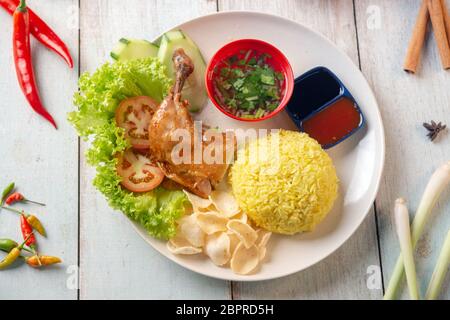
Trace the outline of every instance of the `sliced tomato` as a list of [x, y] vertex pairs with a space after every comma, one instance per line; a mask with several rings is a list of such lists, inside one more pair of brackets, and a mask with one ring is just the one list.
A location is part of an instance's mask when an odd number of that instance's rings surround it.
[[121, 183], [127, 190], [140, 193], [150, 191], [160, 185], [164, 178], [164, 174], [159, 167], [153, 165], [150, 159], [144, 154], [133, 149], [129, 149], [123, 153], [125, 154], [118, 156], [117, 172], [122, 179]]
[[126, 135], [133, 147], [139, 149], [144, 149], [149, 147], [149, 137], [148, 130], [151, 119], [159, 104], [151, 98], [146, 96], [140, 96], [123, 100], [119, 105], [116, 111], [116, 115], [115, 117], [117, 126], [121, 127], [125, 129]]

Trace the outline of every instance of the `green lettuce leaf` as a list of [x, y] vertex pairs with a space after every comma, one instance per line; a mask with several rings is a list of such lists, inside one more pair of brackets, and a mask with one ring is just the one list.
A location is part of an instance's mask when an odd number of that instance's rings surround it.
[[93, 183], [96, 188], [104, 194], [112, 208], [122, 211], [131, 219], [139, 223], [153, 236], [163, 239], [167, 239], [175, 235], [175, 222], [184, 212], [184, 207], [187, 200], [183, 192], [166, 190], [161, 187], [144, 194], [134, 194], [122, 188], [120, 184], [121, 178], [117, 175], [116, 168], [117, 161], [115, 156], [128, 148], [129, 144], [124, 135], [124, 130], [116, 126], [114, 117], [117, 106], [124, 98], [143, 95], [149, 96], [158, 101], [162, 101], [170, 88], [171, 80], [165, 76], [165, 67], [155, 58], [148, 58], [105, 64], [91, 74], [85, 73], [79, 78], [79, 92], [75, 93], [74, 98], [75, 111], [69, 113], [68, 119], [83, 139], [90, 140], [91, 145], [86, 154], [87, 162], [96, 168], [96, 176]]

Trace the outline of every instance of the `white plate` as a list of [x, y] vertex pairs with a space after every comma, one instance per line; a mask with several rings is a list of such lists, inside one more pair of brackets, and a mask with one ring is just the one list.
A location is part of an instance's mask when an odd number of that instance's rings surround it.
[[[227, 280], [244, 281], [264, 280], [285, 276], [302, 270], [320, 261], [336, 250], [355, 232], [366, 216], [373, 204], [379, 185], [383, 169], [385, 149], [383, 125], [375, 98], [366, 80], [360, 71], [349, 58], [327, 39], [315, 32], [295, 22], [276, 16], [251, 12], [225, 12], [201, 17], [182, 24], [176, 27], [187, 33], [197, 43], [207, 62], [217, 50], [228, 42], [242, 38], [256, 38], [269, 42], [283, 51], [291, 63], [295, 77], [316, 66], [324, 66], [334, 71], [351, 92], [359, 104], [366, 118], [366, 127], [344, 142], [328, 151], [335, 164], [340, 181], [340, 195], [332, 211], [314, 232], [293, 236], [273, 236], [269, 243], [268, 257], [257, 272], [252, 275], [242, 276], [234, 274], [230, 269], [215, 266], [204, 255], [192, 256], [174, 256], [166, 248], [166, 244], [149, 236], [144, 229], [134, 223], [139, 234], [151, 245], [162, 254], [185, 268], [208, 276]], [[248, 128], [256, 125], [233, 120], [218, 111], [210, 102], [199, 117], [206, 123], [223, 128]], [[286, 113], [282, 113], [271, 119], [256, 124], [263, 128], [277, 128], [296, 129]]]

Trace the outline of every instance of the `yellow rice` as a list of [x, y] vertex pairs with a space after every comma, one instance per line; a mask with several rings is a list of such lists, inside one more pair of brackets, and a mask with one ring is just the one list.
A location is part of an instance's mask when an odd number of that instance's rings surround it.
[[239, 150], [237, 160], [231, 169], [230, 181], [232, 186], [233, 193], [242, 209], [258, 226], [273, 232], [285, 234], [294, 234], [299, 232], [312, 231], [317, 224], [321, 222], [331, 209], [337, 196], [338, 188], [338, 180], [332, 160], [316, 141], [306, 134], [294, 131], [280, 130], [280, 131], [249, 143], [245, 148]]

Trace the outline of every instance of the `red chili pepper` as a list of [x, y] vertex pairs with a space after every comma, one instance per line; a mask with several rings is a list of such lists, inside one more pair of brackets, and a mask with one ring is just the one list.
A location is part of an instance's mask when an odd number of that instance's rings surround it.
[[23, 237], [26, 245], [30, 248], [36, 257], [38, 264], [41, 265], [41, 263], [37, 252], [36, 249], [37, 242], [33, 232], [33, 229], [28, 220], [26, 215], [22, 213], [20, 217], [20, 222], [22, 234]]
[[22, 235], [24, 239], [29, 239], [26, 241], [26, 245], [32, 249], [34, 251], [36, 247], [36, 239], [33, 233], [33, 229], [32, 227], [27, 220], [27, 218], [25, 214], [21, 214], [20, 218], [20, 222]]
[[11, 194], [6, 198], [5, 203], [8, 205], [10, 205], [15, 203], [24, 200], [24, 196], [18, 192], [16, 192]]
[[24, 0], [21, 0], [20, 4], [15, 11], [13, 15], [13, 47], [14, 59], [18, 80], [21, 88], [26, 98], [33, 109], [39, 114], [46, 119], [56, 128], [57, 128], [56, 124], [53, 118], [45, 109], [40, 100], [38, 91], [36, 85], [31, 58], [30, 39], [29, 35], [30, 31], [29, 22], [29, 13]]
[[[61, 56], [66, 62], [70, 68], [73, 68], [73, 61], [69, 51], [66, 45], [50, 27], [38, 16], [29, 8], [30, 30], [34, 37], [47, 47], [55, 52]], [[4, 8], [9, 14], [13, 15], [16, 9], [19, 5], [20, 0], [0, 0], [0, 6]]]
[[17, 202], [28, 202], [36, 204], [42, 206], [46, 206], [44, 205], [46, 204], [35, 201], [27, 199], [20, 193], [19, 192], [15, 192], [11, 194], [6, 198], [5, 202], [7, 205], [11, 205]]

